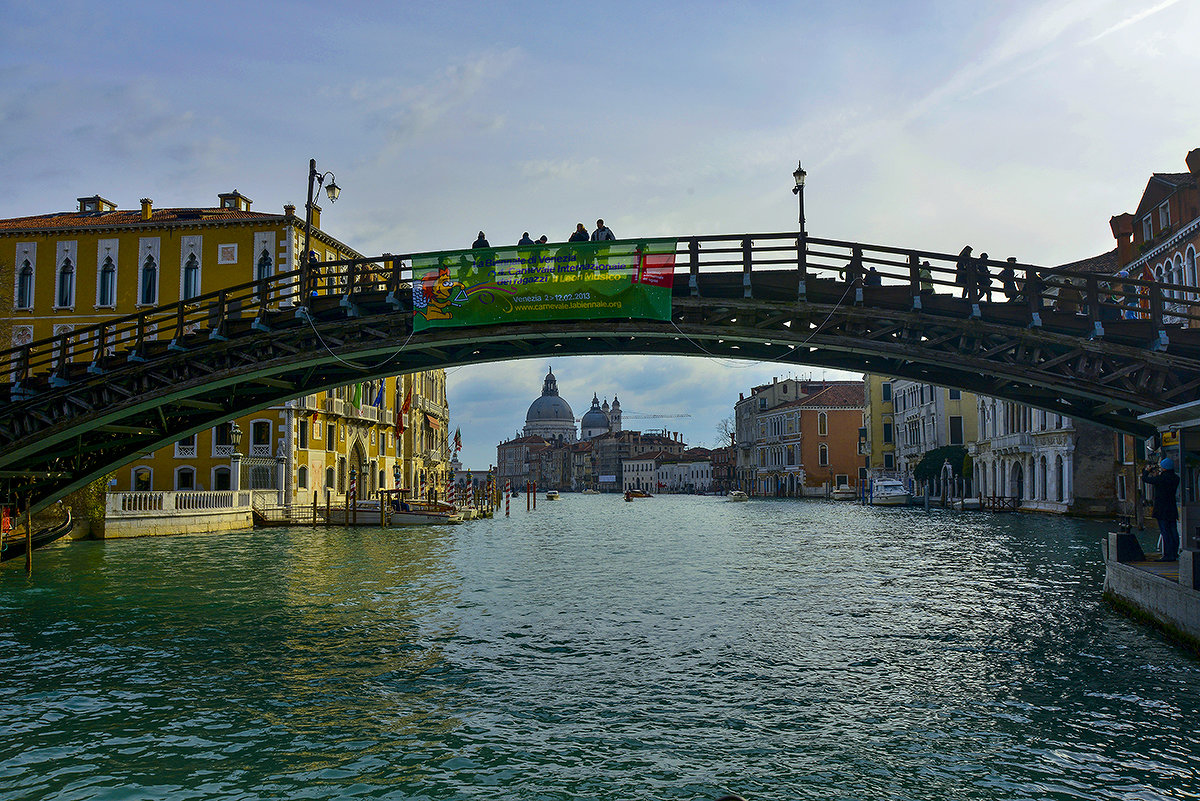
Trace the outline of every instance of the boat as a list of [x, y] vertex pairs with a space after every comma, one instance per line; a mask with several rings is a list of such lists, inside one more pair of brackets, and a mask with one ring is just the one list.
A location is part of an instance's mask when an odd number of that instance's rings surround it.
[[907, 506], [910, 501], [910, 492], [898, 478], [881, 476], [873, 479], [871, 483], [869, 501], [871, 505], [880, 506]]
[[589, 488], [582, 490], [581, 494], [588, 495], [597, 495], [602, 494], [597, 490]]
[[379, 500], [359, 500], [354, 505], [334, 507], [319, 511], [327, 514], [327, 522], [337, 525], [377, 526], [406, 526], [455, 524], [463, 522], [464, 517], [450, 504], [439, 502], [400, 501], [391, 503], [387, 508], [386, 520], [382, 519]]
[[843, 484], [836, 487], [832, 492], [832, 496], [834, 500], [855, 500], [857, 496], [856, 490], [852, 487]]
[[547, 491], [545, 496], [546, 500], [559, 500], [559, 493], [556, 489]]
[[638, 489], [630, 489], [625, 492], [624, 497], [624, 501], [630, 501], [641, 498], [652, 498], [653, 496], [648, 492]]
[[739, 502], [748, 501], [749, 497], [748, 494], [740, 490], [733, 490], [728, 493], [727, 500], [731, 502]]
[[[66, 519], [61, 523], [35, 531], [28, 540], [28, 544], [35, 550], [51, 543], [67, 535], [71, 530], [73, 523], [70, 508], [66, 508]], [[3, 535], [3, 545], [0, 549], [0, 561], [4, 561], [25, 556], [27, 552], [27, 537], [22, 534], [15, 535], [10, 531]]]

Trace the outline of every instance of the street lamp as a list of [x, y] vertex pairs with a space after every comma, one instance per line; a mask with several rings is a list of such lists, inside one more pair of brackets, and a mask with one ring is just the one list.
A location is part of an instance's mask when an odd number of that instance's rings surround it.
[[230, 442], [234, 453], [238, 452], [243, 438], [243, 431], [235, 420], [231, 425], [230, 432]]
[[329, 177], [329, 184], [324, 188], [331, 203], [335, 202], [340, 195], [340, 188], [337, 184], [333, 173], [329, 171], [318, 173], [315, 159], [310, 159], [306, 207], [305, 234], [300, 277], [300, 303], [304, 303], [310, 278], [312, 255], [310, 251], [310, 245], [312, 226], [314, 184], [318, 189], [324, 184], [325, 178]]
[[806, 173], [799, 161], [798, 166], [793, 175], [795, 182], [793, 193], [797, 195], [799, 207], [799, 216], [798, 218], [801, 236], [806, 236], [804, 208], [804, 189]]

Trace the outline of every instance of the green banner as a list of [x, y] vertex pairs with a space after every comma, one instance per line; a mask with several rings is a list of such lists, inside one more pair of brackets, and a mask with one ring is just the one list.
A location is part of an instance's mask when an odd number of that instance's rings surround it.
[[573, 243], [435, 252], [412, 257], [415, 331], [436, 327], [465, 326], [534, 321], [615, 318], [670, 319], [676, 240], [654, 239], [593, 243]]

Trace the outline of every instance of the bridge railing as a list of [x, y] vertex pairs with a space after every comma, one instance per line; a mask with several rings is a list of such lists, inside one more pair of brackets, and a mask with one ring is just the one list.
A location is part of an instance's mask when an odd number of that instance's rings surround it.
[[[743, 297], [754, 298], [755, 276], [772, 275], [794, 283], [796, 301], [807, 301], [810, 287], [838, 287], [841, 304], [871, 303], [875, 285], [911, 298], [911, 309], [924, 311], [933, 304], [971, 317], [999, 304], [1022, 309], [1025, 324], [1039, 326], [1049, 312], [1061, 319], [1083, 318], [1092, 336], [1104, 336], [1104, 324], [1126, 321], [1147, 321], [1159, 345], [1165, 345], [1167, 328], [1200, 327], [1200, 287], [1041, 267], [1015, 261], [964, 259], [960, 255], [800, 236], [794, 232], [691, 236], [676, 239], [675, 282], [695, 297], [703, 294], [703, 275], [741, 272]], [[365, 293], [382, 293], [401, 313], [411, 313], [412, 260], [428, 254], [413, 253], [312, 263], [302, 267], [76, 329], [0, 351], [0, 380], [8, 376], [12, 400], [25, 398], [32, 377], [47, 377], [52, 387], [71, 383], [71, 367], [86, 364], [89, 373], [102, 373], [122, 363], [144, 360], [150, 344], [166, 340], [168, 351], [185, 351], [207, 341], [226, 339], [232, 321], [251, 319], [255, 326], [266, 329], [265, 314], [274, 310], [311, 307], [321, 298], [336, 298], [349, 308]], [[961, 298], [958, 304], [929, 303], [938, 296]], [[567, 245], [545, 245], [551, 253]], [[478, 251], [463, 250], [463, 256], [478, 256]]]

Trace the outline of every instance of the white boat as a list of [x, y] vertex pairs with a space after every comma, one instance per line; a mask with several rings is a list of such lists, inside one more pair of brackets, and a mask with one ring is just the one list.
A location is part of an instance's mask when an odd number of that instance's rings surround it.
[[907, 506], [910, 501], [911, 494], [899, 479], [890, 477], [877, 477], [872, 480], [869, 499], [870, 505], [881, 506]]
[[601, 493], [597, 490], [591, 488], [582, 490], [581, 494], [588, 495], [598, 495]]
[[852, 500], [856, 499], [857, 493], [855, 489], [847, 485], [840, 485], [832, 491], [832, 498], [835, 500]]
[[336, 525], [379, 526], [405, 526], [454, 524], [463, 522], [463, 516], [448, 504], [436, 502], [403, 502], [389, 509], [386, 522], [381, 522], [380, 504], [378, 500], [360, 500], [348, 507], [345, 505], [328, 508], [328, 521]]
[[733, 490], [727, 495], [727, 500], [733, 502], [739, 502], [748, 501], [749, 497], [744, 491], [738, 490]]
[[559, 493], [556, 489], [547, 491], [545, 496], [546, 500], [559, 500]]

